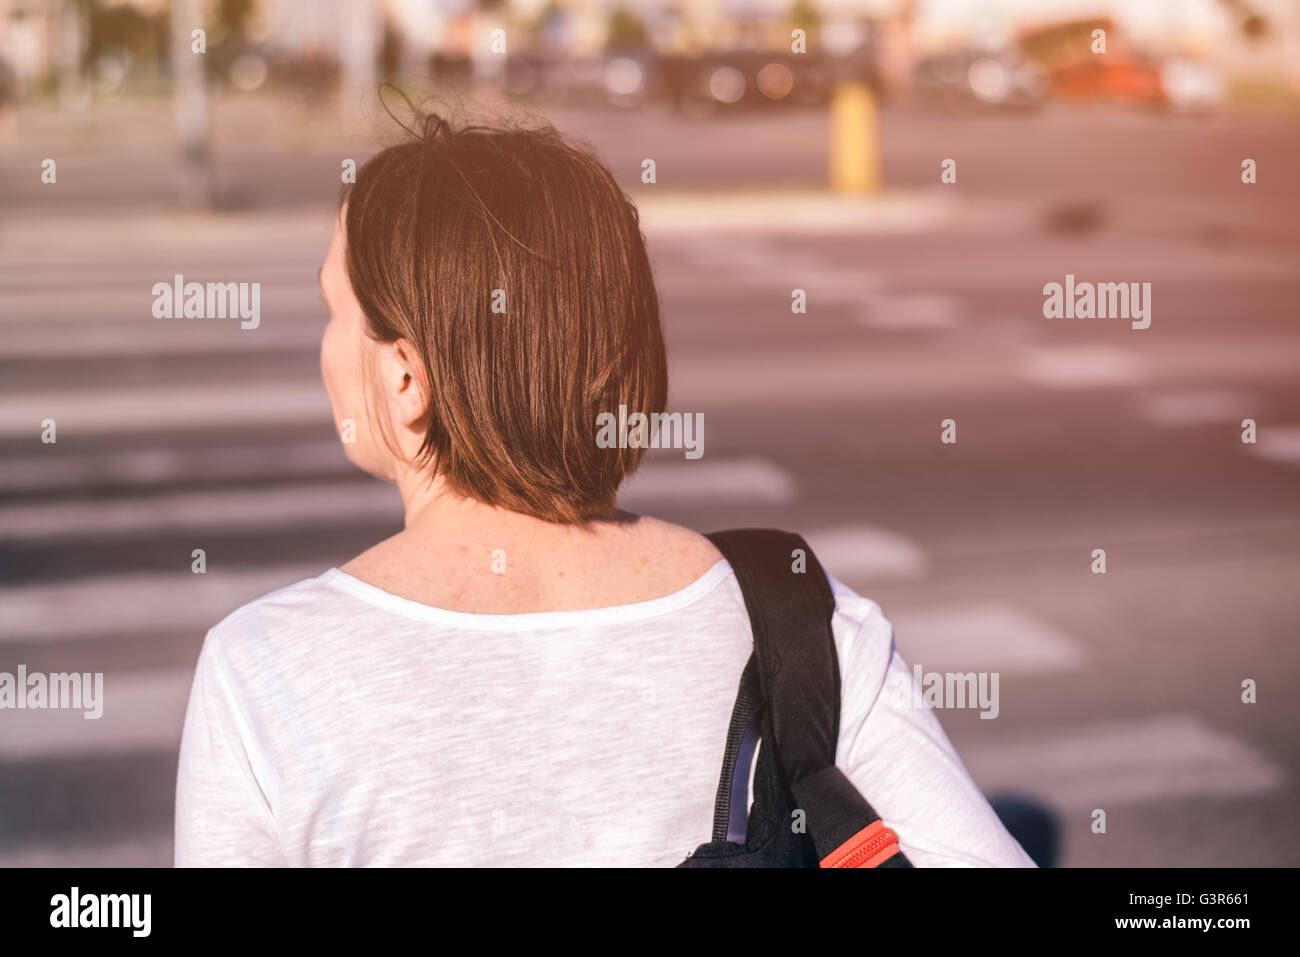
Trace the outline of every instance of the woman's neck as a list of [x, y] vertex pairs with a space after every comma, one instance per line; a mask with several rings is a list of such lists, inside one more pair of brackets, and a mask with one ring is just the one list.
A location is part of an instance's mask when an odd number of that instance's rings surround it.
[[465, 540], [533, 541], [540, 545], [549, 540], [562, 540], [587, 535], [603, 526], [622, 524], [636, 516], [620, 515], [609, 521], [600, 521], [579, 525], [557, 523], [487, 504], [456, 492], [440, 477], [405, 471], [395, 482], [403, 502], [405, 534], [413, 538], [435, 537], [442, 542]]
[[601, 607], [645, 600], [674, 592], [699, 577], [721, 557], [709, 541], [695, 532], [652, 519], [620, 512], [614, 518], [579, 525], [555, 523], [481, 503], [456, 493], [439, 480], [408, 477], [396, 480], [406, 512], [406, 528], [340, 567], [346, 572], [399, 595], [434, 606], [477, 613], [504, 613]]

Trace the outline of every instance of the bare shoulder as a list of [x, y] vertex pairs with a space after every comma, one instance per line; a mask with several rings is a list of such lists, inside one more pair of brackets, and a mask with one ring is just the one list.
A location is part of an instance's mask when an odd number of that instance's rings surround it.
[[340, 566], [340, 570], [351, 576], [380, 585], [393, 579], [393, 569], [405, 567], [415, 558], [409, 537], [399, 533], [379, 542]]
[[644, 550], [655, 555], [665, 562], [699, 573], [706, 571], [724, 557], [707, 537], [691, 529], [647, 516], [638, 516], [632, 525]]

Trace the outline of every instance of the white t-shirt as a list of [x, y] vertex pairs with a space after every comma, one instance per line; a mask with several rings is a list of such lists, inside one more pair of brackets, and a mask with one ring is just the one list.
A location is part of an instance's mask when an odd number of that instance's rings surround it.
[[[590, 610], [494, 615], [453, 612], [401, 598], [334, 568], [245, 605], [209, 631], [199, 657], [183, 733], [176, 796], [176, 865], [383, 866], [674, 866], [710, 838], [724, 743], [741, 672], [752, 650], [752, 634], [739, 586], [729, 563], [721, 560], [700, 578], [673, 594], [644, 602]], [[930, 709], [900, 706], [882, 689], [891, 671], [909, 675], [879, 606], [831, 579], [836, 601], [833, 628], [841, 672], [842, 708], [836, 761], [891, 828], [915, 866], [1034, 866], [978, 791]]]

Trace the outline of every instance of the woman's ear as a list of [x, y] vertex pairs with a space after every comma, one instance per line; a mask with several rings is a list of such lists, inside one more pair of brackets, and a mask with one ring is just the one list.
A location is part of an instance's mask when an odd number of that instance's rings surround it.
[[414, 428], [425, 419], [429, 408], [429, 389], [423, 366], [408, 340], [400, 339], [394, 342], [380, 344], [379, 369], [380, 382], [398, 425]]

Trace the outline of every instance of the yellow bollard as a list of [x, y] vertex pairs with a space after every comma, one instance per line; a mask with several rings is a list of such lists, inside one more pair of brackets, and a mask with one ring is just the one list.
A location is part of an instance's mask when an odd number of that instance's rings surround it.
[[841, 83], [832, 95], [830, 107], [829, 175], [831, 191], [842, 194], [865, 195], [878, 192], [881, 186], [877, 105], [871, 90], [863, 83]]

